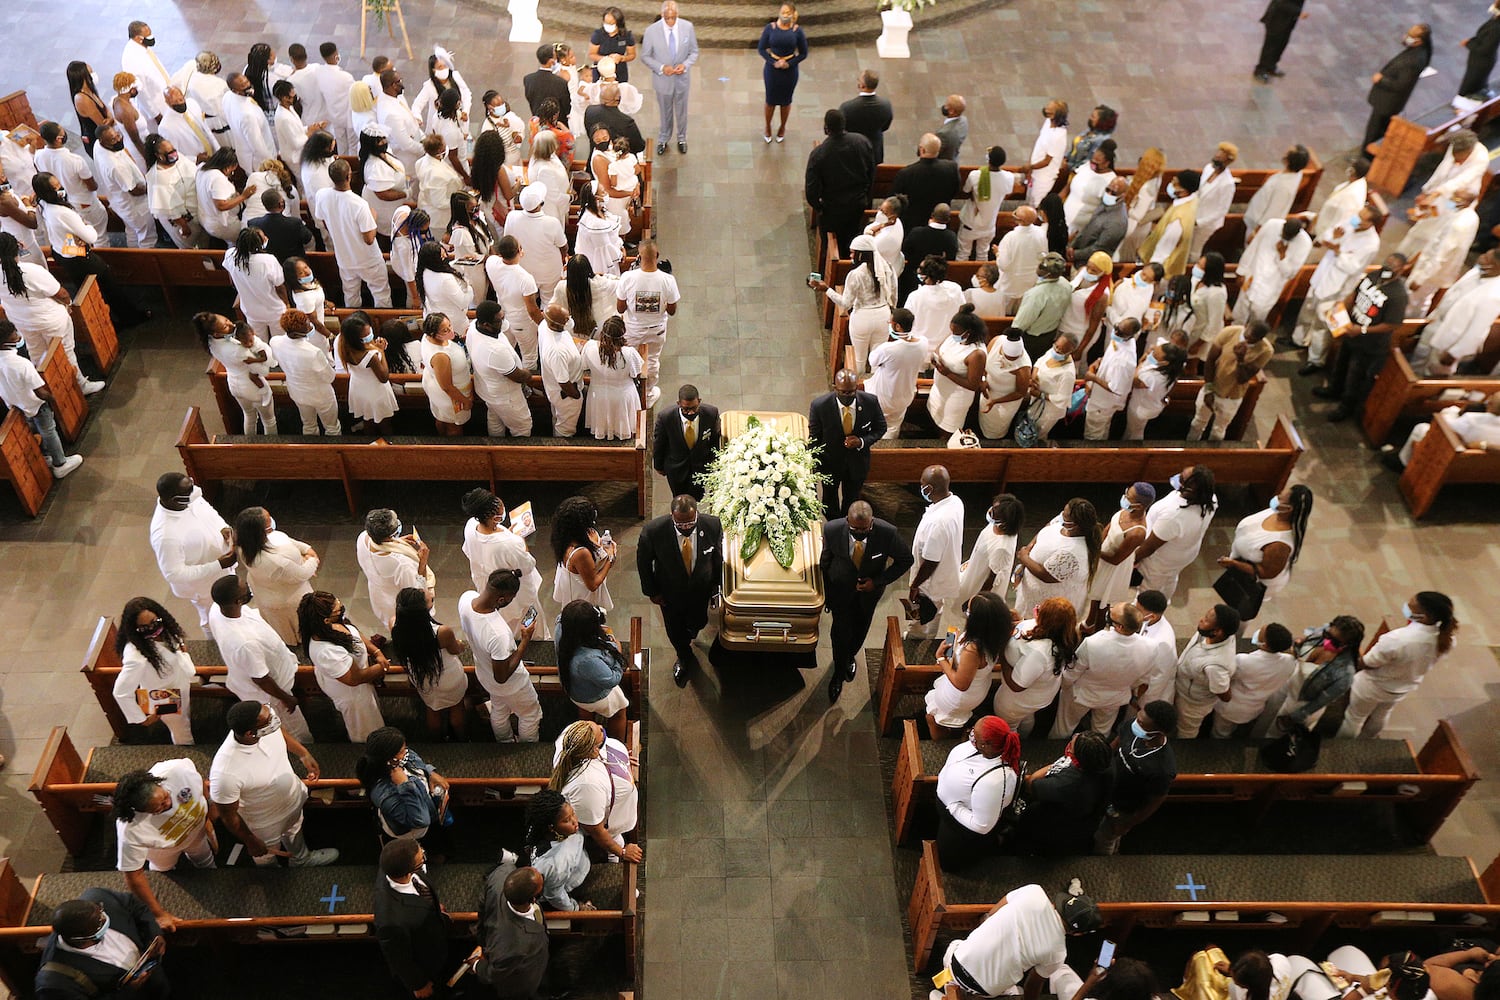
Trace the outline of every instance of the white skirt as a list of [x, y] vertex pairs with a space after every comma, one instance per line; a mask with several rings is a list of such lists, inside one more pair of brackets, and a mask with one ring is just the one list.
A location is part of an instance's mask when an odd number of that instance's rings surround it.
[[629, 702], [622, 689], [617, 684], [603, 699], [590, 703], [573, 702], [580, 708], [606, 718], [612, 717], [622, 710], [628, 707]]

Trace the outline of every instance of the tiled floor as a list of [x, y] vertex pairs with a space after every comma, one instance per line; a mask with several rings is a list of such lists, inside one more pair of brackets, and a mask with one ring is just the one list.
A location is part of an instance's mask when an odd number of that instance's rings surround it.
[[[907, 984], [865, 685], [851, 684], [832, 708], [823, 694], [826, 668], [800, 676], [765, 661], [752, 676], [702, 675], [680, 692], [665, 675], [671, 652], [658, 640], [651, 710], [649, 892], [644, 993], [651, 1000], [693, 997], [907, 996]], [[1430, 108], [1452, 92], [1462, 65], [1456, 40], [1470, 33], [1479, 8], [1341, 0], [1312, 5], [1283, 62], [1289, 77], [1268, 88], [1250, 82], [1264, 0], [1143, 5], [1017, 0], [962, 24], [912, 37], [913, 59], [880, 66], [899, 114], [886, 148], [901, 160], [952, 89], [969, 94], [970, 153], [998, 141], [1019, 161], [1030, 148], [1041, 104], [1055, 95], [1071, 100], [1077, 123], [1100, 101], [1121, 110], [1121, 158], [1131, 163], [1145, 144], [1163, 145], [1173, 164], [1204, 162], [1219, 139], [1235, 140], [1245, 167], [1270, 167], [1290, 142], [1307, 142], [1330, 164], [1350, 149], [1363, 127], [1365, 82], [1416, 16], [1433, 19], [1439, 75], [1420, 84], [1412, 108]], [[695, 71], [689, 156], [668, 153], [656, 171], [661, 241], [685, 293], [663, 366], [663, 386], [693, 380], [720, 407], [800, 410], [825, 381], [821, 335], [801, 279], [808, 269], [800, 191], [803, 164], [825, 108], [849, 96], [857, 69], [879, 63], [872, 45], [817, 51], [805, 65], [788, 143], [761, 144], [759, 63], [751, 52], [705, 52]], [[138, 592], [166, 598], [146, 540], [154, 476], [178, 464], [172, 446], [185, 406], [207, 403], [202, 357], [183, 321], [158, 323], [135, 337], [81, 444], [88, 461], [35, 522], [0, 496], [1, 594], [12, 630], [0, 671], [0, 750], [12, 759], [0, 785], [0, 848], [27, 874], [57, 866], [62, 852], [24, 787], [48, 728], [64, 723], [82, 747], [108, 735], [76, 671], [95, 620]], [[1298, 627], [1347, 610], [1373, 623], [1418, 588], [1453, 592], [1465, 623], [1458, 650], [1395, 715], [1391, 729], [1421, 740], [1437, 717], [1452, 718], [1483, 769], [1495, 773], [1499, 631], [1481, 610], [1499, 595], [1493, 505], [1477, 491], [1462, 493], [1417, 529], [1407, 516], [1391, 476], [1375, 467], [1351, 427], [1327, 427], [1284, 354], [1262, 406], [1262, 427], [1279, 411], [1297, 417], [1311, 447], [1298, 472], [1320, 497], [1306, 554], [1274, 613]], [[356, 5], [263, 0], [255, 5], [77, 0], [61, 19], [55, 4], [17, 0], [0, 17], [28, 46], [27, 57], [0, 62], [0, 93], [25, 86], [42, 117], [66, 108], [62, 69], [70, 58], [88, 59], [106, 80], [116, 67], [128, 19], [147, 18], [170, 68], [206, 45], [233, 67], [251, 43], [338, 40], [358, 74]], [[434, 40], [455, 49], [475, 91], [498, 85], [518, 100], [520, 78], [533, 67], [530, 47], [504, 43], [508, 20], [486, 4], [408, 3], [408, 25], [419, 54]], [[264, 494], [283, 525], [324, 554], [319, 583], [344, 595], [361, 625], [370, 619], [351, 553], [357, 527], [334, 490], [280, 486]], [[444, 605], [465, 577], [455, 486], [400, 494], [432, 545]], [[1482, 785], [1445, 827], [1437, 846], [1487, 862], [1500, 838], [1500, 797]], [[1185, 576], [1181, 629], [1210, 597], [1211, 557], [1225, 550], [1245, 498], [1229, 490], [1200, 565]], [[873, 490], [882, 511], [910, 531], [919, 510], [912, 490]], [[621, 614], [650, 612], [628, 572], [611, 583]], [[1033, 527], [1057, 509], [1056, 491], [1028, 491]], [[628, 552], [634, 524], [618, 516], [609, 523]], [[648, 98], [643, 130], [654, 132], [654, 103]], [[978, 502], [970, 504], [970, 537], [979, 527]], [[403, 58], [396, 63], [415, 82], [421, 73]], [[1113, 489], [1084, 493], [1112, 505]]]

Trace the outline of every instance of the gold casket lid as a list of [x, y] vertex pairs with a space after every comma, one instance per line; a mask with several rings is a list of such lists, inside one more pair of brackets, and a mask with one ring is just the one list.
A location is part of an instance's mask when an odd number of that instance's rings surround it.
[[798, 613], [819, 613], [824, 603], [824, 587], [819, 562], [822, 546], [821, 525], [802, 533], [795, 541], [793, 562], [789, 568], [780, 567], [765, 540], [747, 562], [740, 557], [743, 537], [731, 535], [725, 537], [726, 557], [724, 564], [724, 600], [738, 610], [763, 609], [769, 612]]

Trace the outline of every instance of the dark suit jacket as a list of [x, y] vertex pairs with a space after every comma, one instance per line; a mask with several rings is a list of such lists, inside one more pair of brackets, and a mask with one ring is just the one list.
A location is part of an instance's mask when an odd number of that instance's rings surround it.
[[591, 154], [594, 149], [592, 138], [594, 130], [601, 124], [609, 129], [612, 137], [625, 136], [630, 140], [632, 153], [639, 154], [645, 150], [646, 144], [635, 120], [616, 106], [592, 105], [584, 113], [585, 133], [589, 140]]
[[1421, 73], [1429, 65], [1431, 53], [1427, 47], [1420, 46], [1413, 48], [1406, 48], [1384, 65], [1380, 71], [1382, 79], [1371, 87], [1367, 100], [1376, 113], [1395, 116], [1401, 113], [1415, 88]]
[[[887, 521], [876, 518], [866, 543], [863, 564], [857, 568], [851, 558], [852, 539], [846, 518], [839, 518], [824, 524], [824, 543], [820, 563], [825, 583], [826, 600], [831, 608], [846, 608], [860, 599], [878, 603], [885, 587], [896, 581], [912, 566], [914, 559], [910, 547], [900, 536], [896, 528]], [[860, 593], [855, 589], [859, 579], [872, 579], [876, 589], [868, 593]]]
[[828, 137], [810, 152], [805, 173], [805, 200], [815, 209], [825, 212], [862, 213], [869, 203], [876, 163], [870, 143], [863, 135], [847, 132], [841, 135]]
[[537, 920], [519, 916], [510, 909], [503, 895], [503, 882], [515, 869], [515, 865], [501, 863], [487, 877], [481, 905], [479, 933], [485, 956], [476, 969], [476, 978], [490, 986], [498, 998], [529, 998], [537, 996], [546, 973], [549, 956], [549, 941], [540, 913], [535, 913]]
[[[430, 983], [438, 983], [452, 970], [448, 968], [448, 919], [442, 912], [435, 891], [432, 898], [400, 892], [392, 888], [383, 874], [377, 874], [374, 895], [374, 926], [381, 949], [392, 972], [412, 993]], [[431, 880], [423, 878], [424, 883], [431, 887]]]
[[311, 230], [299, 219], [276, 213], [269, 213], [248, 221], [247, 225], [260, 230], [265, 234], [267, 241], [266, 251], [283, 263], [290, 257], [304, 255], [313, 238]]
[[833, 391], [816, 397], [810, 405], [809, 414], [810, 441], [823, 449], [818, 458], [818, 465], [821, 471], [832, 474], [847, 470], [869, 472], [871, 446], [885, 434], [888, 427], [877, 397], [869, 392], [857, 391], [855, 395], [855, 416], [853, 433], [861, 438], [863, 445], [859, 450], [845, 449], [841, 410]]
[[1103, 251], [1112, 255], [1126, 235], [1129, 227], [1128, 210], [1122, 201], [1113, 206], [1106, 206], [1101, 203], [1073, 240], [1074, 259], [1081, 266], [1086, 263], [1089, 255], [1096, 251]]
[[680, 407], [674, 406], [664, 410], [657, 416], [653, 438], [653, 466], [657, 472], [676, 480], [694, 478], [708, 466], [721, 443], [718, 408], [700, 402], [698, 422], [698, 435], [692, 450], [688, 449], [684, 440]]
[[902, 220], [907, 233], [929, 221], [933, 207], [940, 203], [952, 203], [961, 190], [961, 179], [958, 165], [955, 161], [939, 159], [919, 159], [897, 171], [892, 183], [892, 194], [905, 194], [909, 201], [902, 215]]
[[637, 564], [643, 594], [648, 598], [663, 597], [669, 605], [674, 603], [693, 608], [706, 607], [709, 600], [721, 588], [723, 557], [723, 535], [720, 519], [700, 512], [695, 530], [697, 554], [691, 577], [685, 570], [681, 552], [681, 537], [669, 514], [652, 520], [643, 527], [637, 543]]
[[846, 128], [849, 132], [862, 135], [870, 141], [876, 164], [884, 162], [884, 132], [890, 128], [893, 121], [893, 108], [890, 100], [877, 94], [861, 94], [845, 102], [839, 107], [845, 117]]
[[549, 97], [557, 101], [560, 113], [559, 120], [566, 122], [571, 108], [571, 98], [567, 83], [563, 78], [544, 67], [523, 77], [523, 91], [532, 115], [537, 115], [540, 102]]
[[[97, 993], [91, 994], [67, 974], [41, 969], [35, 981], [35, 996], [40, 1000], [106, 1000], [117, 997], [138, 996], [138, 990], [117, 991], [115, 987], [125, 971], [85, 955], [58, 948], [58, 936], [55, 932], [47, 937], [40, 964], [57, 963], [73, 967], [83, 973], [97, 988]], [[100, 904], [108, 917], [110, 928], [126, 935], [142, 950], [162, 932], [147, 906], [129, 893], [90, 887], [79, 898]], [[159, 967], [148, 982], [153, 982], [165, 973]]]
[[915, 227], [907, 229], [902, 246], [902, 252], [907, 264], [906, 270], [914, 274], [916, 268], [927, 255], [938, 254], [951, 261], [956, 259], [958, 248], [957, 234], [953, 230], [946, 228], [938, 229], [924, 222]]

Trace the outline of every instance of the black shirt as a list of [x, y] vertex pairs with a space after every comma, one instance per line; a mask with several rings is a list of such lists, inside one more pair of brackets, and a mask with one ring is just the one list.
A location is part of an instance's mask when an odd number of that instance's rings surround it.
[[1066, 758], [1060, 758], [1046, 773], [1032, 782], [1026, 796], [1028, 804], [1019, 823], [1016, 847], [1023, 852], [1050, 855], [1087, 854], [1092, 850], [1093, 838], [1108, 802], [1112, 778], [1109, 773], [1090, 775]]
[[860, 134], [845, 133], [825, 138], [809, 155], [805, 175], [805, 198], [817, 210], [834, 209], [863, 210], [869, 203], [869, 192], [874, 179], [875, 160], [869, 140]]
[[1118, 746], [1113, 756], [1114, 788], [1111, 804], [1121, 814], [1134, 813], [1145, 805], [1165, 794], [1178, 773], [1174, 752], [1168, 740], [1158, 747], [1149, 747], [1149, 741], [1138, 738], [1130, 727], [1136, 716], [1132, 715], [1119, 725], [1116, 735]]
[[[1367, 274], [1356, 287], [1353, 307], [1348, 310], [1357, 335], [1362, 326], [1399, 325], [1404, 319], [1408, 302], [1408, 293], [1404, 282], [1396, 275], [1381, 276], [1383, 272], [1378, 271]], [[1393, 330], [1378, 334], [1361, 334], [1350, 339], [1349, 344], [1357, 350], [1386, 352], [1389, 348]]]
[[617, 30], [613, 36], [600, 27], [593, 30], [590, 39], [590, 44], [597, 47], [601, 58], [607, 56], [615, 57], [616, 81], [620, 83], [629, 82], [629, 63], [621, 61], [628, 47], [635, 47], [637, 43], [633, 32]]

